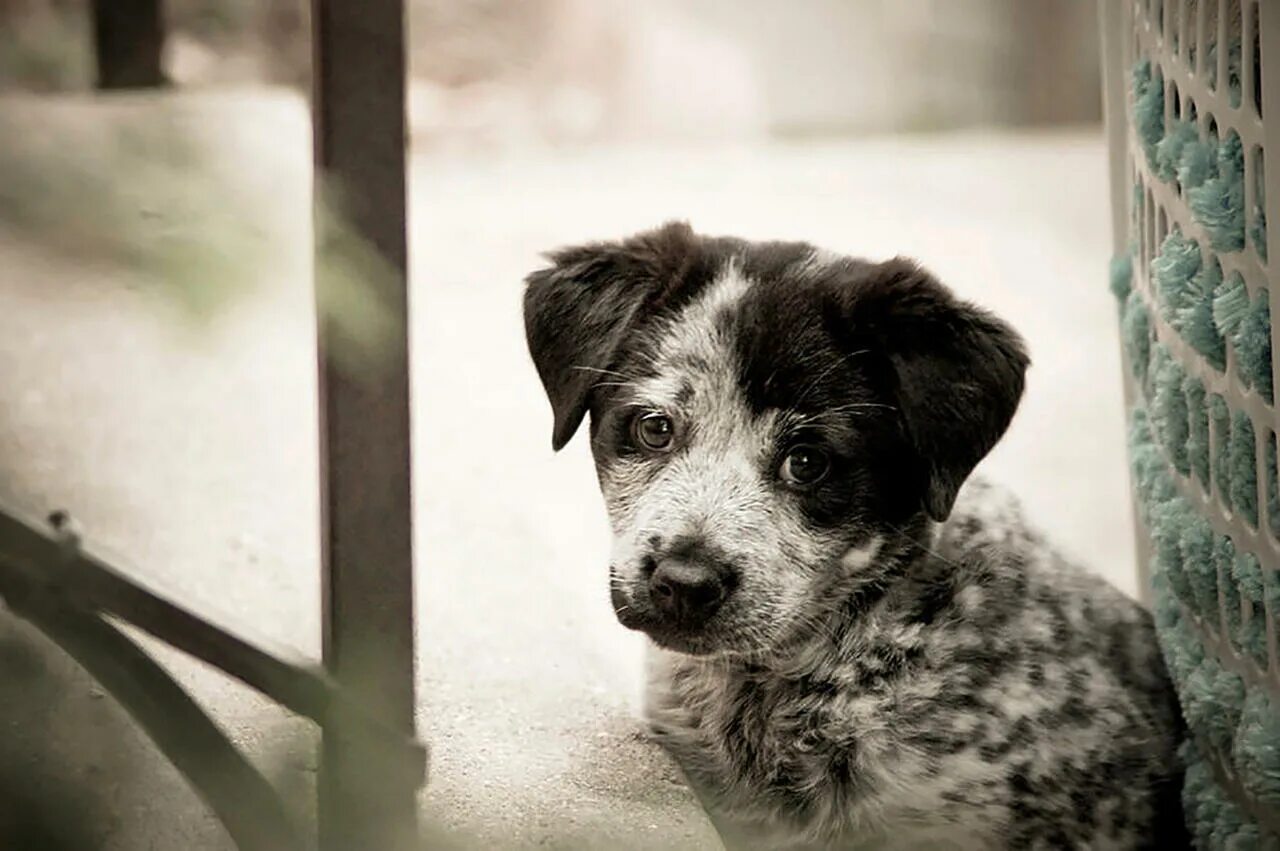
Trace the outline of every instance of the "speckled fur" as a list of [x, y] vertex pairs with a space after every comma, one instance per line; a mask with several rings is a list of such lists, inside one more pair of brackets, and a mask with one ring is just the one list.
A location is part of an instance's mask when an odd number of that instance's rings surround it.
[[[619, 243], [602, 243], [558, 252], [551, 267], [530, 277], [525, 307], [530, 349], [552, 402], [557, 449], [588, 413], [599, 479], [614, 533], [609, 582], [620, 622], [655, 639], [647, 711], [655, 735], [677, 758], [735, 848], [1174, 848], [1186, 844], [1178, 802], [1180, 718], [1148, 614], [1105, 582], [1062, 559], [1024, 520], [1013, 498], [969, 473], [1005, 430], [1021, 394], [1026, 357], [1014, 332], [993, 317], [958, 300], [912, 263], [845, 259], [798, 243], [758, 243], [697, 237], [685, 226], [672, 226]], [[732, 593], [697, 628], [662, 621], [649, 589], [655, 562], [671, 557], [713, 562], [733, 575]], [[821, 486], [801, 491], [778, 483], [778, 457], [800, 434], [829, 448], [835, 460]], [[642, 411], [662, 411], [677, 424], [677, 448], [656, 456], [629, 444], [627, 425]]]
[[749, 833], [765, 830], [762, 847], [890, 847], [1033, 848], [1174, 848], [1181, 817], [1177, 807], [1176, 710], [1147, 613], [1099, 579], [1066, 562], [1025, 524], [1013, 499], [977, 479], [965, 487], [951, 520], [933, 531], [930, 546], [905, 541], [877, 567], [892, 576], [879, 600], [852, 617], [838, 610], [816, 624], [808, 639], [776, 658], [748, 661], [657, 652], [654, 657], [648, 711], [654, 730], [714, 806]]

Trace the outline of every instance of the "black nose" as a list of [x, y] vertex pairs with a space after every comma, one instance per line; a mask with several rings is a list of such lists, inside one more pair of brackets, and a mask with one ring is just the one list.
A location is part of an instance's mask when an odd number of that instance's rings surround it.
[[728, 589], [725, 581], [714, 567], [697, 563], [668, 558], [659, 563], [649, 579], [649, 594], [655, 609], [666, 619], [687, 626], [698, 625], [710, 618], [719, 607], [727, 595]]

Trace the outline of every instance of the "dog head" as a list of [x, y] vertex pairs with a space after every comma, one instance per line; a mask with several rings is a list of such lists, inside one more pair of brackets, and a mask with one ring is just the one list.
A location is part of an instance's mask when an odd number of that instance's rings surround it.
[[685, 224], [672, 224], [625, 240], [563, 249], [550, 255], [551, 266], [528, 276], [524, 306], [528, 345], [554, 412], [552, 447], [562, 449], [589, 414], [591, 445], [613, 532], [610, 590], [618, 620], [671, 649], [692, 654], [764, 654], [814, 623], [818, 615], [860, 588], [885, 582], [885, 551], [909, 529], [945, 519], [964, 480], [1004, 433], [1020, 400], [1028, 360], [1019, 337], [1005, 323], [958, 299], [926, 272], [903, 258], [880, 263], [829, 255], [803, 243], [760, 243], [697, 236]]

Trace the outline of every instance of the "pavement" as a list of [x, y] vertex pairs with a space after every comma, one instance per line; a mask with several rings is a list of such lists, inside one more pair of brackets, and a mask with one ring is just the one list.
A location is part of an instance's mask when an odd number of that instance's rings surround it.
[[[1051, 134], [976, 134], [725, 146], [713, 144], [413, 156], [411, 165], [412, 325], [420, 733], [432, 748], [431, 782], [422, 797], [423, 818], [444, 845], [481, 848], [717, 848], [714, 830], [670, 761], [641, 735], [637, 720], [643, 643], [614, 622], [606, 591], [607, 530], [584, 440], [555, 456], [550, 449], [550, 412], [525, 351], [519, 308], [521, 281], [543, 249], [686, 218], [699, 230], [765, 238], [804, 238], [835, 250], [874, 256], [913, 255], [965, 295], [1005, 315], [1028, 337], [1034, 362], [1025, 403], [1006, 439], [981, 469], [1020, 492], [1030, 513], [1064, 548], [1132, 594], [1135, 586], [1115, 308], [1107, 289], [1109, 221], [1105, 151], [1099, 127]], [[191, 98], [187, 112], [216, 131], [220, 149], [271, 219], [272, 258], [255, 272], [255, 288], [207, 324], [191, 324], [119, 270], [83, 263], [0, 230], [0, 502], [35, 513], [65, 507], [80, 521], [90, 544], [171, 587], [196, 608], [316, 656], [319, 650], [316, 398], [309, 244], [309, 127], [302, 102], [281, 94], [241, 92]], [[231, 843], [205, 808], [110, 699], [29, 627], [0, 610], [0, 682], [34, 684], [0, 689], [0, 763], [28, 766], [32, 796], [64, 794], [58, 817], [80, 829], [88, 848], [223, 849]], [[172, 651], [154, 652], [291, 798], [305, 807], [315, 776], [314, 730], [247, 689]], [[117, 107], [78, 101], [57, 107], [97, 124]]]

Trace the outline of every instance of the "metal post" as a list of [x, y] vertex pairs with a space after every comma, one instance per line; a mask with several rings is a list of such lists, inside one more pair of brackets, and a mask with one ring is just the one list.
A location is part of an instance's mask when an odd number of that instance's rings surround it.
[[159, 87], [166, 83], [162, 65], [163, 46], [165, 38], [161, 0], [92, 0], [91, 7], [99, 89], [121, 89]]
[[1127, 21], [1122, 4], [1104, 0], [1098, 0], [1099, 27], [1103, 74], [1102, 102], [1108, 146], [1112, 232], [1112, 251], [1118, 254], [1129, 249], [1129, 199], [1132, 181], [1127, 168], [1128, 132], [1127, 119], [1127, 85], [1129, 69], [1125, 67], [1124, 41], [1127, 30]]
[[[1120, 255], [1130, 250], [1132, 237], [1130, 229], [1132, 179], [1128, 167], [1127, 83], [1129, 71], [1124, 41], [1130, 30], [1130, 13], [1125, 4], [1106, 0], [1098, 0], [1100, 47], [1103, 67], [1103, 111], [1108, 148], [1113, 255]], [[1139, 600], [1150, 609], [1154, 602], [1150, 570], [1150, 542], [1146, 530], [1140, 523], [1141, 512], [1135, 500], [1132, 480], [1130, 476], [1130, 508], [1135, 530], [1135, 558], [1138, 581], [1137, 588]], [[1126, 417], [1140, 397], [1140, 388], [1135, 386], [1131, 366], [1122, 348], [1121, 358]], [[1141, 274], [1139, 257], [1133, 259], [1135, 275]]]
[[[319, 325], [324, 624], [323, 649], [325, 663], [340, 685], [381, 710], [380, 714], [409, 733], [414, 727], [414, 652], [411, 511], [405, 157], [405, 61], [403, 0], [312, 0], [316, 188], [335, 186], [341, 191], [348, 222], [381, 254], [396, 274], [366, 284], [386, 290], [373, 294], [390, 308], [393, 326], [376, 382], [342, 371], [330, 344], [340, 337], [323, 310]], [[326, 725], [320, 783], [320, 838], [324, 851], [405, 848], [416, 842], [416, 789], [382, 776], [365, 743], [349, 729]]]

